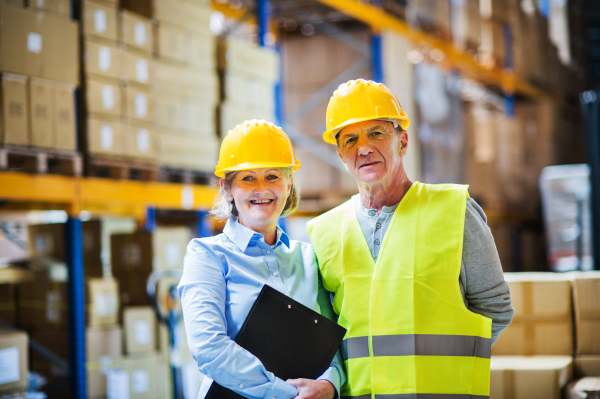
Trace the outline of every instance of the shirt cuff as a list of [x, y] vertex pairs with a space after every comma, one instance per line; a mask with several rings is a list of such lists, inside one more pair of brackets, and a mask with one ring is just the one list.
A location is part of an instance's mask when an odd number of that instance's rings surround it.
[[292, 399], [299, 395], [298, 389], [290, 384], [287, 383], [280, 378], [276, 377], [275, 381], [272, 388], [265, 397], [265, 399]]
[[338, 371], [333, 367], [329, 367], [321, 376], [316, 379], [319, 380], [326, 380], [330, 382], [334, 387], [336, 391], [334, 398], [335, 399], [340, 398], [339, 393], [341, 382], [341, 377]]

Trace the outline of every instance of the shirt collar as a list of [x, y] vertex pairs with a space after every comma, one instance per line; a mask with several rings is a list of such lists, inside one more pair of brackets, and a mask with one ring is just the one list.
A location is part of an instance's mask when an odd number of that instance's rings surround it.
[[[360, 194], [355, 194], [353, 197], [354, 200], [356, 205], [356, 209], [361, 215], [366, 216], [370, 216], [369, 212], [373, 210], [376, 211], [378, 210], [374, 209], [368, 209], [363, 206], [360, 199]], [[398, 204], [395, 204], [395, 205], [391, 207], [383, 206], [382, 209], [382, 213], [391, 214], [393, 214], [398, 206]]]
[[[264, 238], [262, 234], [256, 232], [242, 225], [232, 218], [229, 218], [224, 228], [223, 233], [243, 252], [244, 252], [252, 240], [264, 242]], [[275, 247], [281, 242], [289, 248], [290, 242], [286, 233], [277, 225], [277, 240]]]

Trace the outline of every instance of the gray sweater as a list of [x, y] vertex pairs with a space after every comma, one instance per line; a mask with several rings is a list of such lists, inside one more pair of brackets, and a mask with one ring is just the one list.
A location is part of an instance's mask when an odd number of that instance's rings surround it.
[[[464, 302], [469, 310], [492, 319], [492, 346], [497, 339], [501, 332], [511, 323], [514, 311], [511, 305], [510, 289], [504, 278], [500, 261], [491, 231], [487, 225], [487, 218], [481, 207], [472, 199], [468, 198], [466, 208], [462, 260], [459, 279], [459, 283]], [[355, 203], [357, 218], [362, 229], [374, 260], [378, 258], [380, 247], [397, 205], [392, 207], [384, 207], [379, 215], [377, 210], [363, 207], [358, 194], [352, 197]]]

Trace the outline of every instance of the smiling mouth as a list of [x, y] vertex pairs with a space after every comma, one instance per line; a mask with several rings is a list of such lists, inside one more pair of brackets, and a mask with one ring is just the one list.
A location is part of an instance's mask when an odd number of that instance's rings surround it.
[[262, 200], [250, 200], [251, 203], [256, 204], [265, 204], [270, 203], [274, 201], [273, 199], [266, 199]]
[[361, 168], [367, 166], [371, 166], [376, 164], [380, 162], [373, 162], [371, 163], [366, 163], [360, 166], [359, 168]]

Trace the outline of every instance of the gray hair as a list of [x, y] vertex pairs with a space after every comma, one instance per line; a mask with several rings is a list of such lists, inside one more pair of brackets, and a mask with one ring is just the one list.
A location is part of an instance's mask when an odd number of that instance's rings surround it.
[[[230, 172], [225, 175], [224, 184], [220, 188], [210, 212], [217, 220], [226, 220], [232, 217], [237, 217], [239, 214], [234, 202], [227, 199], [230, 192], [232, 182], [238, 172]], [[300, 200], [300, 185], [290, 166], [283, 168], [277, 168], [292, 184], [291, 189], [280, 217], [285, 217], [295, 212], [298, 207]]]
[[[401, 133], [404, 129], [402, 127], [396, 120], [392, 119], [379, 119], [379, 121], [388, 122], [393, 124], [394, 129], [397, 134]], [[340, 147], [339, 142], [339, 137], [343, 129], [340, 129], [335, 136], [336, 143], [338, 148]]]

